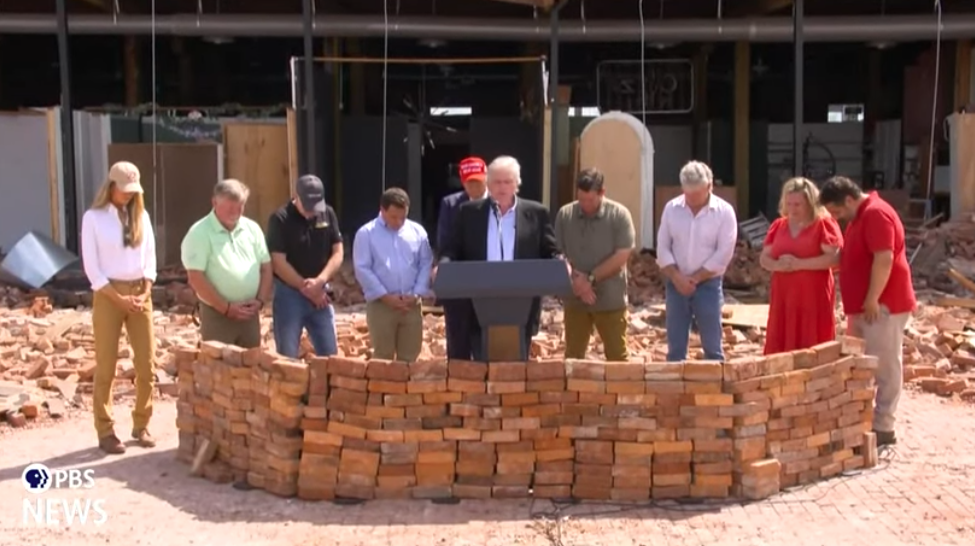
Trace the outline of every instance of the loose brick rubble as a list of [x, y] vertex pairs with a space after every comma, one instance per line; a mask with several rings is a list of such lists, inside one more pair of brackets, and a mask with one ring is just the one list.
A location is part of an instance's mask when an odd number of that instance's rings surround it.
[[785, 487], [807, 483], [876, 464], [876, 444], [871, 429], [876, 358], [863, 355], [862, 340], [847, 337], [806, 350], [770, 356], [736, 358], [725, 364], [705, 361], [608, 363], [583, 360], [482, 363], [428, 359], [412, 363], [334, 357], [297, 361], [211, 342], [178, 351], [180, 458], [212, 480], [243, 479], [276, 495], [314, 500], [396, 498], [560, 498], [634, 500], [654, 498], [765, 498]]
[[[44, 290], [28, 292], [0, 285], [0, 422], [20, 428], [46, 416], [60, 417], [80, 402], [81, 396], [90, 392], [94, 363], [89, 291], [58, 288], [58, 283]], [[921, 304], [905, 340], [905, 382], [925, 391], [975, 402], [975, 314], [968, 308]], [[174, 354], [178, 347], [198, 345], [197, 329], [191, 316], [196, 299], [179, 268], [162, 269], [159, 283], [153, 290], [157, 346], [157, 381], [161, 394], [174, 396], [177, 371]], [[651, 255], [638, 253], [630, 260], [630, 322], [628, 342], [631, 352], [655, 361], [666, 359], [666, 338], [659, 312], [650, 307], [662, 294], [661, 278]], [[367, 327], [361, 304], [363, 298], [350, 267], [344, 267], [334, 283], [338, 311], [336, 318], [341, 355], [368, 359], [370, 352]], [[743, 289], [758, 299], [766, 290], [768, 275], [757, 266], [758, 252], [741, 243], [725, 280], [726, 289]], [[561, 307], [554, 300], [546, 300], [541, 331], [532, 344], [533, 359], [559, 359], [563, 352]], [[760, 354], [765, 335], [761, 328], [740, 329], [725, 327], [725, 349], [730, 358]], [[443, 358], [446, 352], [443, 319], [434, 313], [425, 313], [423, 358]], [[131, 349], [122, 337], [115, 394], [130, 394], [135, 373]], [[949, 254], [959, 259], [969, 257], [972, 248], [968, 228], [953, 224], [937, 232], [952, 241]], [[269, 315], [264, 315], [262, 329], [267, 349], [274, 350]], [[588, 358], [598, 360], [603, 351], [600, 340], [595, 335]], [[692, 334], [690, 358], [701, 358], [699, 339]], [[311, 344], [304, 339], [301, 357], [311, 356]], [[844, 332], [845, 317], [837, 310], [839, 335]], [[938, 295], [919, 292], [923, 300], [943, 301]], [[67, 278], [57, 281], [85, 287], [83, 280]]]
[[[15, 309], [0, 309], [0, 419], [7, 426], [21, 427], [47, 415], [59, 417], [72, 410], [90, 390], [94, 371], [93, 337], [90, 310], [56, 309], [36, 313], [41, 305], [26, 303]], [[975, 402], [975, 314], [966, 309], [921, 305], [905, 339], [905, 380], [910, 386], [943, 396]], [[181, 347], [195, 347], [198, 343], [197, 329], [190, 315], [163, 310], [156, 312], [157, 381], [161, 395], [175, 396], [176, 354]], [[629, 341], [631, 353], [644, 355], [649, 361], [663, 361], [666, 357], [666, 338], [659, 312], [646, 307], [632, 307], [630, 316]], [[370, 349], [364, 315], [357, 306], [335, 314], [342, 356], [369, 358]], [[563, 352], [561, 308], [551, 302], [543, 313], [541, 333], [533, 340], [532, 357], [538, 359], [558, 359]], [[761, 328], [742, 330], [728, 326], [724, 333], [725, 350], [730, 359], [761, 354], [764, 334]], [[442, 317], [428, 312], [424, 319], [424, 359], [443, 358], [445, 353]], [[117, 373], [116, 395], [133, 393], [134, 368], [131, 349], [123, 336]], [[587, 358], [601, 360], [601, 341], [595, 336]], [[273, 350], [269, 316], [264, 316], [265, 347]], [[691, 358], [702, 358], [699, 337], [691, 335]], [[311, 346], [305, 339], [303, 356], [310, 356]], [[844, 331], [842, 319], [838, 331]]]

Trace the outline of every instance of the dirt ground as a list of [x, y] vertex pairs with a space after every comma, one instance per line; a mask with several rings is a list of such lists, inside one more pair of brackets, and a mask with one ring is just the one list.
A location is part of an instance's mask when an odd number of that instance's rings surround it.
[[[280, 499], [259, 491], [244, 492], [188, 476], [188, 467], [175, 461], [175, 406], [170, 400], [157, 403], [153, 429], [160, 445], [149, 451], [132, 446], [124, 456], [102, 456], [93, 446], [93, 430], [87, 415], [75, 415], [61, 422], [0, 436], [0, 545], [92, 546], [96, 545], [309, 546], [329, 545], [396, 546], [550, 545], [569, 546], [771, 545], [832, 546], [868, 543], [878, 546], [942, 546], [975, 544], [975, 411], [925, 395], [906, 392], [901, 407], [900, 444], [884, 453], [878, 469], [836, 478], [762, 502], [691, 505], [660, 503], [641, 505], [591, 503], [557, 506], [545, 501], [464, 501], [456, 505], [439, 505], [424, 501], [377, 501], [351, 506]], [[32, 462], [42, 462], [52, 469], [94, 468], [95, 488], [87, 491], [50, 491], [40, 494], [52, 498], [105, 499], [106, 523], [60, 529], [22, 522], [22, 500], [35, 497], [21, 485], [22, 470]], [[126, 408], [119, 406], [118, 434], [127, 435], [130, 423]]]

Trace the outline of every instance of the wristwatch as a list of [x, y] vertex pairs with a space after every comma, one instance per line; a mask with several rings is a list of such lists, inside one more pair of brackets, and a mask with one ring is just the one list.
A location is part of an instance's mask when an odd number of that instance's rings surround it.
[[587, 279], [590, 284], [594, 284], [595, 282], [595, 277], [591, 272], [587, 277]]

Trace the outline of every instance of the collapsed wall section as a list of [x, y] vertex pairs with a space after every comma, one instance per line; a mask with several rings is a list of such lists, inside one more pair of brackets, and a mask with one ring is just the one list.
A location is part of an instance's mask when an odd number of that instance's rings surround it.
[[[309, 499], [356, 498], [560, 498], [630, 500], [673, 498], [767, 497], [790, 485], [809, 482], [875, 463], [876, 449], [870, 431], [876, 359], [863, 356], [860, 340], [847, 338], [802, 351], [719, 363], [702, 361], [608, 363], [576, 360], [490, 363], [427, 361], [411, 363], [341, 358], [315, 358], [306, 363], [206, 342], [199, 353], [180, 353], [180, 457], [214, 480], [229, 475], [279, 495]], [[205, 452], [208, 443], [218, 444], [214, 454]]]

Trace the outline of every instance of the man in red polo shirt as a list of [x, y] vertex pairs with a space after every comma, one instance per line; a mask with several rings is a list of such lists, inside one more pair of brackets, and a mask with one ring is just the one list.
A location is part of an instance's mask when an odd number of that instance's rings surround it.
[[848, 319], [848, 332], [865, 340], [867, 354], [878, 357], [877, 390], [873, 424], [879, 446], [896, 443], [894, 430], [895, 414], [902, 388], [903, 358], [902, 346], [904, 331], [916, 306], [910, 267], [906, 257], [904, 228], [897, 212], [874, 192], [865, 195], [857, 184], [845, 177], [833, 177], [824, 184], [820, 193], [820, 203], [838, 220], [847, 222], [840, 262], [840, 289], [843, 306]]

